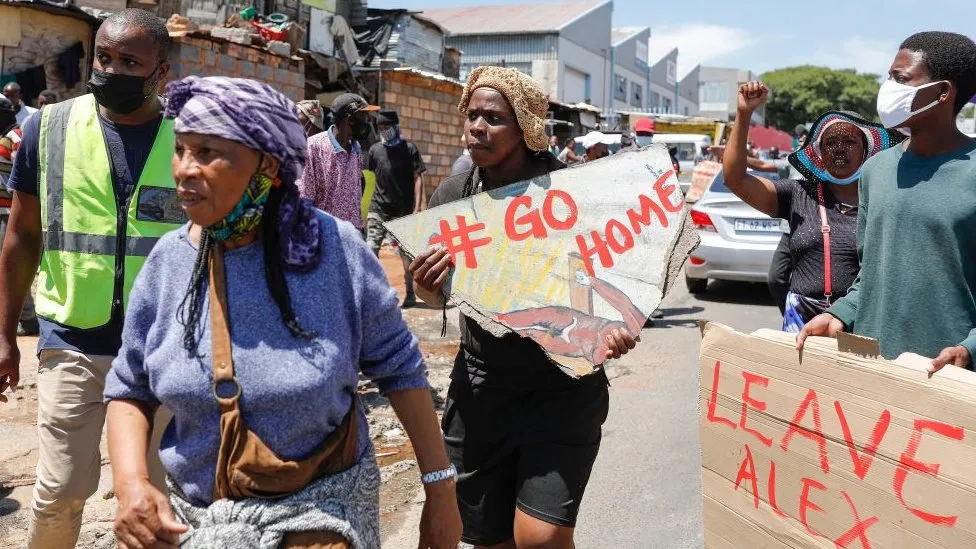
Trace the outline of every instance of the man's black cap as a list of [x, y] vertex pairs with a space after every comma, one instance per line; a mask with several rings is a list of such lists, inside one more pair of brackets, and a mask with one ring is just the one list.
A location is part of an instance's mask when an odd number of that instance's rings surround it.
[[385, 110], [380, 112], [377, 116], [376, 121], [378, 125], [386, 124], [391, 125], [399, 125], [399, 118], [397, 112], [392, 110]]
[[6, 96], [0, 95], [0, 112], [9, 112], [13, 113], [17, 112], [13, 104]]
[[357, 112], [373, 112], [381, 110], [378, 106], [371, 105], [360, 95], [351, 93], [347, 93], [339, 96], [333, 101], [331, 110], [332, 110], [335, 121], [340, 121], [345, 119]]

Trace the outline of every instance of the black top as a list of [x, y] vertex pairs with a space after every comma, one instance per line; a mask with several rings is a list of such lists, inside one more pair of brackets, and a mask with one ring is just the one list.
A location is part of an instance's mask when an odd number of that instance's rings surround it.
[[[573, 386], [578, 382], [563, 373], [547, 356], [540, 346], [530, 339], [514, 333], [509, 333], [499, 338], [482, 328], [475, 320], [460, 314], [461, 347], [469, 355], [465, 365], [460, 360], [451, 376], [455, 378], [464, 372], [458, 368], [465, 366], [471, 385], [510, 386], [515, 383], [523, 387], [530, 386], [565, 387]], [[483, 180], [479, 168], [475, 167], [467, 172], [449, 177], [438, 186], [428, 203], [430, 208], [462, 199], [467, 181], [471, 179], [470, 188], [477, 192], [479, 179], [483, 187], [480, 191], [488, 191], [502, 186]], [[532, 170], [524, 178], [529, 179], [566, 167], [546, 151], [532, 156]]]
[[[161, 116], [147, 123], [133, 126], [115, 124], [99, 115], [99, 119], [111, 164], [112, 177], [117, 195], [127, 200], [140, 178], [162, 121]], [[121, 345], [121, 336], [123, 324], [121, 316], [114, 315], [109, 323], [101, 327], [85, 330], [61, 325], [53, 321], [39, 317], [40, 336], [38, 350], [50, 349], [69, 350], [91, 355], [115, 355]], [[39, 112], [24, 123], [22, 140], [8, 184], [11, 190], [37, 196], [39, 187], [39, 141], [41, 116]]]
[[[778, 197], [779, 216], [787, 220], [791, 228], [790, 249], [793, 265], [790, 290], [800, 295], [820, 300], [824, 299], [824, 250], [817, 187], [817, 183], [801, 180], [785, 179], [774, 182]], [[856, 244], [857, 219], [858, 211], [857, 205], [842, 205], [832, 193], [829, 185], [824, 185], [823, 191], [828, 223], [831, 231], [832, 287], [833, 301], [847, 294], [859, 271], [859, 263]]]
[[415, 191], [415, 175], [426, 172], [426, 167], [417, 148], [413, 143], [404, 140], [396, 146], [388, 147], [382, 143], [376, 143], [367, 151], [366, 168], [375, 172], [377, 181], [375, 191], [370, 206], [370, 211], [380, 213], [395, 218], [410, 214], [414, 211]]

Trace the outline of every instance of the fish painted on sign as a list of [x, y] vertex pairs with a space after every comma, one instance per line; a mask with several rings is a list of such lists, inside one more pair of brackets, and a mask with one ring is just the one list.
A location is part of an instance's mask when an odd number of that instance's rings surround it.
[[497, 314], [496, 318], [522, 336], [529, 337], [549, 352], [560, 356], [586, 358], [591, 364], [598, 365], [604, 362], [609, 348], [605, 338], [616, 328], [628, 333], [633, 337], [638, 337], [647, 317], [624, 293], [614, 286], [596, 277], [590, 277], [590, 285], [596, 293], [621, 313], [624, 321], [617, 321], [595, 316], [573, 308], [561, 306], [536, 307]]

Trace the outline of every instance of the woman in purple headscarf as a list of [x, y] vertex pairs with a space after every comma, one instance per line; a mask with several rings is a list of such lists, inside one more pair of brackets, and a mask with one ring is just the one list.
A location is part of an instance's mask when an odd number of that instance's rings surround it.
[[[292, 103], [267, 85], [241, 79], [190, 77], [169, 86], [166, 116], [175, 118], [176, 146], [172, 167], [188, 225], [163, 237], [154, 249], [131, 292], [120, 351], [107, 381], [109, 448], [119, 506], [115, 529], [120, 547], [351, 548], [378, 548], [378, 473], [364, 413], [356, 394], [359, 372], [372, 379], [389, 398], [415, 448], [427, 495], [420, 534], [422, 547], [454, 548], [461, 536], [452, 469], [446, 457], [418, 345], [402, 320], [396, 296], [377, 261], [353, 226], [314, 209], [299, 197], [295, 182], [302, 169], [307, 140]], [[164, 435], [159, 454], [168, 474], [168, 499], [147, 481], [146, 456], [154, 409], [163, 404], [175, 414]]]

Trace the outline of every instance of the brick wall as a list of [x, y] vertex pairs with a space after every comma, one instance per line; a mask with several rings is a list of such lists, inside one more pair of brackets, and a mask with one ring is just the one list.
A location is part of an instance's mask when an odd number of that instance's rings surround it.
[[[90, 58], [90, 42], [95, 32], [87, 22], [71, 17], [51, 13], [16, 4], [11, 6], [0, 4], [0, 21], [20, 20], [20, 36], [17, 46], [6, 45], [0, 48], [0, 64], [4, 75], [15, 74], [43, 63], [46, 80], [46, 87], [57, 92], [61, 101], [87, 93], [86, 84], [89, 76]], [[78, 42], [82, 43], [86, 55], [79, 62], [81, 80], [70, 89], [66, 87], [57, 64], [57, 55]], [[33, 103], [34, 96], [28, 98]]]
[[187, 37], [175, 39], [171, 53], [172, 68], [169, 79], [178, 79], [189, 75], [204, 76], [224, 76], [246, 78], [268, 83], [294, 101], [304, 100], [305, 88], [305, 74], [304, 61], [274, 55], [262, 49], [235, 44], [229, 42]]
[[458, 83], [429, 76], [410, 71], [383, 71], [380, 101], [381, 108], [395, 110], [399, 113], [402, 136], [416, 144], [428, 169], [426, 180], [428, 198], [444, 178], [450, 175], [452, 165], [462, 151], [460, 140], [463, 129], [463, 118], [457, 110], [463, 87]]

